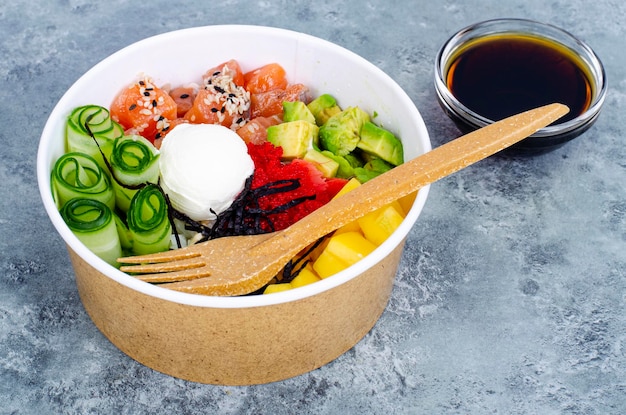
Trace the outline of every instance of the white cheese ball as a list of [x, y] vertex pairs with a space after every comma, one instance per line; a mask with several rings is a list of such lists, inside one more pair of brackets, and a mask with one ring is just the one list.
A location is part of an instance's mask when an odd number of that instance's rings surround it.
[[232, 130], [220, 125], [198, 124], [179, 124], [163, 140], [160, 150], [160, 159], [161, 185], [164, 191], [169, 197], [173, 207], [197, 221], [215, 220], [217, 214], [227, 209], [244, 187], [246, 179], [254, 172], [254, 163], [247, 151], [247, 147], [243, 140]]

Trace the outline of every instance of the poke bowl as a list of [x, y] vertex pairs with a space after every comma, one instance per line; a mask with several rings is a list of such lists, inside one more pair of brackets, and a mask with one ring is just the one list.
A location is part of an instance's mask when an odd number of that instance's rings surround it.
[[[380, 69], [354, 53], [322, 39], [289, 30], [259, 26], [219, 25], [184, 29], [155, 36], [130, 45], [101, 61], [76, 81], [55, 106], [42, 132], [37, 161], [39, 190], [48, 216], [67, 247], [80, 297], [86, 311], [99, 330], [121, 351], [146, 366], [171, 376], [195, 382], [225, 385], [246, 385], [273, 382], [302, 374], [327, 364], [349, 350], [372, 329], [388, 303], [406, 238], [418, 218], [427, 198], [428, 186], [421, 189], [405, 204], [403, 219], [391, 234], [360, 260], [330, 276], [310, 284], [270, 294], [228, 296], [206, 295], [177, 291], [141, 280], [120, 270], [87, 247], [68, 226], [53, 195], [51, 174], [56, 162], [66, 151], [66, 125], [71, 112], [79, 106], [94, 105], [108, 108], [118, 93], [141, 74], [148, 74], [156, 85], [181, 85], [195, 79], [217, 64], [236, 59], [246, 72], [270, 63], [277, 63], [284, 69], [290, 84], [300, 83], [307, 86], [312, 97], [330, 93], [342, 107], [358, 106], [401, 140], [406, 161], [431, 149], [428, 132], [417, 108], [402, 88]], [[207, 42], [217, 37], [226, 38], [230, 42]], [[163, 59], [163, 50], [167, 50], [168, 59]]]

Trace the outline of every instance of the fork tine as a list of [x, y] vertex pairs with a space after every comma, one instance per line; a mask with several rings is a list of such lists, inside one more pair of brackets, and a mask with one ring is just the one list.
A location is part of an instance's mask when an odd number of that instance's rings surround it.
[[147, 263], [134, 265], [122, 265], [120, 268], [121, 271], [133, 274], [138, 274], [161, 273], [183, 271], [189, 269], [193, 269], [200, 268], [206, 265], [205, 260], [201, 257], [200, 256], [166, 262]]
[[150, 283], [171, 283], [187, 281], [211, 276], [211, 273], [209, 269], [205, 267], [201, 267], [199, 268], [191, 268], [175, 272], [170, 272], [136, 275], [135, 278]]
[[179, 249], [177, 250], [171, 250], [157, 253], [135, 256], [118, 258], [116, 262], [124, 264], [133, 264], [162, 263], [193, 258], [199, 257], [202, 253], [189, 249]]

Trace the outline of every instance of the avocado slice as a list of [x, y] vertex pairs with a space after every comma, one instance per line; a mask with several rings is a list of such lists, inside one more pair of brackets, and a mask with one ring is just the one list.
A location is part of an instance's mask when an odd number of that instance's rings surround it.
[[283, 151], [282, 159], [290, 160], [296, 158], [303, 158], [309, 149], [313, 148], [317, 145], [319, 129], [316, 125], [304, 120], [295, 120], [268, 127], [267, 130], [267, 140], [276, 146], [282, 147]]
[[316, 123], [319, 126], [325, 124], [328, 119], [332, 116], [340, 112], [341, 112], [341, 108], [337, 105], [336, 99], [332, 95], [328, 94], [322, 94], [309, 103], [307, 106], [313, 115]]
[[357, 179], [362, 183], [363, 183], [387, 171], [391, 170], [395, 166], [379, 158], [373, 158], [362, 167], [358, 167], [354, 168], [354, 174]]
[[360, 131], [360, 140], [357, 144], [357, 148], [365, 152], [380, 158], [396, 166], [403, 163], [404, 159], [402, 142], [389, 131], [376, 125], [370, 121], [366, 121], [363, 125]]
[[315, 149], [311, 148], [306, 153], [303, 158], [306, 161], [308, 161], [315, 165], [316, 168], [321, 171], [323, 176], [327, 178], [331, 178], [336, 177], [339, 168], [339, 164], [334, 160], [326, 154]]
[[346, 157], [338, 156], [327, 150], [322, 150], [321, 154], [331, 159], [336, 163], [338, 167], [336, 173], [336, 177], [348, 179], [354, 176], [354, 168], [350, 162]]
[[287, 122], [299, 120], [303, 120], [311, 123], [312, 124], [317, 124], [314, 116], [305, 103], [301, 101], [284, 101], [283, 104], [283, 121]]
[[350, 107], [334, 115], [323, 125], [319, 127], [320, 147], [333, 153], [339, 156], [344, 156], [353, 151], [360, 140], [359, 134], [364, 124], [370, 121], [369, 114], [358, 107]]

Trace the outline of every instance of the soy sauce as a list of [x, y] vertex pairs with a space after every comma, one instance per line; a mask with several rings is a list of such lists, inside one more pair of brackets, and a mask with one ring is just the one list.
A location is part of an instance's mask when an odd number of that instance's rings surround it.
[[593, 93], [586, 66], [576, 54], [565, 47], [548, 39], [513, 34], [509, 35], [498, 35], [482, 38], [462, 49], [451, 60], [446, 79], [448, 87], [454, 96], [469, 109], [491, 120], [498, 120], [523, 111], [555, 102], [563, 103], [570, 108], [570, 112], [556, 123], [562, 123], [572, 119], [583, 113], [590, 105]]

